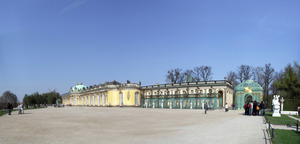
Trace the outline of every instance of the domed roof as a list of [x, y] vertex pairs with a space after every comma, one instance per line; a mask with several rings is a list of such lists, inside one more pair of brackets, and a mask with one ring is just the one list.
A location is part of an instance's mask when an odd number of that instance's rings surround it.
[[235, 91], [244, 91], [250, 88], [252, 91], [261, 91], [263, 90], [261, 86], [257, 83], [252, 80], [245, 80], [247, 81], [240, 83], [236, 88], [235, 86]]
[[72, 92], [75, 91], [82, 91], [86, 89], [87, 89], [87, 87], [81, 83], [78, 83], [76, 86], [72, 87]]

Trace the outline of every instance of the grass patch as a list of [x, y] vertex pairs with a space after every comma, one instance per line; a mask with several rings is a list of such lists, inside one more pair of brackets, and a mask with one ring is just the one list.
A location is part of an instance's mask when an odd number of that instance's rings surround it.
[[4, 109], [5, 110], [0, 110], [0, 116], [2, 116], [6, 114], [8, 114], [8, 110]]
[[290, 116], [300, 119], [300, 116], [292, 115]]
[[281, 117], [272, 117], [272, 112], [265, 112], [266, 115], [268, 119], [272, 124], [276, 124], [289, 125], [296, 125], [297, 123], [297, 121], [288, 117], [287, 115], [283, 115], [282, 113]]
[[[275, 132], [275, 136], [276, 136], [280, 144], [296, 144], [300, 143], [300, 131], [287, 130], [283, 130], [275, 129], [274, 132]], [[273, 138], [272, 141], [273, 144], [276, 144], [277, 142], [275, 138]], [[269, 133], [270, 131], [270, 136], [272, 136], [272, 131], [270, 128]]]
[[[8, 114], [8, 110], [7, 109], [4, 109], [0, 110], [0, 116], [2, 116], [6, 114]], [[17, 111], [17, 109], [13, 109], [12, 112], [15, 111]]]
[[[2, 116], [8, 114], [8, 110], [7, 109], [3, 109], [1, 110], [0, 111], [0, 116]], [[47, 108], [45, 107], [31, 107], [33, 108], [24, 109], [25, 114], [26, 112], [26, 110], [31, 110], [36, 109]], [[15, 108], [11, 111], [13, 112], [14, 111], [19, 111], [17, 110], [19, 109]]]

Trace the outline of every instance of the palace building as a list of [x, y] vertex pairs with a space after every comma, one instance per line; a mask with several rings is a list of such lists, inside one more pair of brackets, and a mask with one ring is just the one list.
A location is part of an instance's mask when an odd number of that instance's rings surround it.
[[118, 107], [129, 106], [133, 107], [154, 108], [184, 109], [204, 109], [204, 103], [208, 103], [209, 107], [213, 109], [220, 108], [224, 107], [225, 103], [232, 104], [233, 102], [233, 85], [229, 81], [225, 80], [220, 80], [216, 81], [209, 81], [191, 82], [177, 83], [159, 84], [147, 86], [140, 86], [142, 85], [128, 82], [123, 84], [115, 81], [111, 82], [107, 82], [103, 84], [95, 85], [87, 87], [80, 83], [70, 89], [68, 93], [64, 94], [62, 97], [64, 105], [83, 106], [100, 106], [104, 107], [111, 106]]
[[64, 106], [65, 105], [82, 106], [140, 106], [141, 93], [139, 84], [134, 84], [130, 83], [122, 84], [118, 82], [114, 81], [112, 82], [107, 82], [103, 84], [87, 87], [80, 83], [70, 89], [69, 93], [63, 95], [62, 98]]

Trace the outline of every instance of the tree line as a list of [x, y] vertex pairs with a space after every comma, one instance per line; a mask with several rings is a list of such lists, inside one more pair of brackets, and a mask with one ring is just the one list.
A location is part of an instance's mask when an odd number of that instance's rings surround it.
[[28, 95], [26, 94], [24, 98], [23, 99], [23, 103], [26, 108], [28, 108], [30, 106], [36, 107], [40, 107], [40, 104], [45, 104], [43, 105], [50, 104], [55, 104], [57, 99], [61, 99], [61, 97], [59, 93], [54, 91], [51, 91], [51, 92], [40, 94], [38, 92], [32, 93], [34, 94]]
[[197, 66], [192, 69], [187, 69], [183, 71], [179, 68], [172, 69], [167, 72], [166, 78], [166, 82], [179, 83], [186, 82], [201, 81], [208, 81], [212, 79], [212, 69], [210, 66], [206, 66], [202, 65], [203, 66]]

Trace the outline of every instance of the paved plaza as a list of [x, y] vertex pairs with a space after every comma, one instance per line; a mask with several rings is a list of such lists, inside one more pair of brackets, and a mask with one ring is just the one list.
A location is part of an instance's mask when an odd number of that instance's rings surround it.
[[48, 108], [24, 111], [26, 114], [19, 115], [14, 111], [11, 116], [7, 115], [0, 117], [0, 144], [58, 144], [62, 143], [67, 144], [87, 143], [94, 144], [102, 143], [107, 144], [175, 144], [198, 144], [202, 143], [207, 144], [265, 144], [265, 138], [263, 117], [257, 116], [244, 116], [242, 111], [233, 111], [225, 112], [221, 110], [208, 111], [208, 115], [201, 110], [179, 109], [123, 108], [112, 107], [67, 107], [63, 108]]

